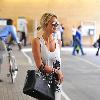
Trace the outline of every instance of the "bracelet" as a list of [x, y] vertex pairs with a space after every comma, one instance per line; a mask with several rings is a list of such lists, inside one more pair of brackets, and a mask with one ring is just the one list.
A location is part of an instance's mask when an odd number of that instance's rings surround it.
[[57, 74], [57, 72], [58, 70], [54, 68], [53, 67], [52, 72]]
[[45, 69], [45, 65], [42, 63], [39, 67], [40, 72], [41, 71]]
[[58, 70], [56, 69], [55, 68], [55, 73], [58, 74]]

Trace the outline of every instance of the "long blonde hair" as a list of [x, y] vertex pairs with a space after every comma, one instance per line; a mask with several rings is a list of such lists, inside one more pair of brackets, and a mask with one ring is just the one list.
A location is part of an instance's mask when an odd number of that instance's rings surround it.
[[37, 30], [43, 29], [46, 25], [47, 27], [48, 22], [50, 21], [52, 17], [56, 17], [57, 19], [57, 16], [55, 14], [51, 13], [44, 13], [41, 18], [40, 21], [40, 26], [37, 27]]

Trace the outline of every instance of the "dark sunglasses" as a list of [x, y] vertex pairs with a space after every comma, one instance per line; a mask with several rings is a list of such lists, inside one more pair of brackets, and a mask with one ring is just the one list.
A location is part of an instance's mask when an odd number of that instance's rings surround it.
[[59, 23], [58, 22], [54, 22], [53, 21], [52, 26], [57, 27], [58, 27]]

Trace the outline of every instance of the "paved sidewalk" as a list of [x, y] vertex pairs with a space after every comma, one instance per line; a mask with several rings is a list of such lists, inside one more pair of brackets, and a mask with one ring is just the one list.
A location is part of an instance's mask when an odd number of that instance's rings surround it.
[[0, 100], [37, 100], [35, 99], [30, 97], [23, 94], [22, 89], [23, 89], [26, 73], [26, 71], [31, 68], [28, 62], [28, 61], [22, 53], [23, 52], [19, 51], [17, 47], [14, 47], [13, 49], [17, 62], [18, 67], [19, 69], [17, 77], [14, 84], [11, 83], [11, 81], [10, 77], [7, 77], [8, 69], [7, 57], [4, 58], [4, 62], [1, 68], [2, 69], [1, 71], [0, 78], [3, 79], [3, 82], [0, 82]]
[[[15, 46], [13, 49], [17, 62], [18, 66], [19, 69], [17, 78], [16, 79], [14, 84], [11, 83], [11, 79], [7, 77], [8, 69], [7, 57], [4, 58], [4, 62], [1, 69], [2, 69], [1, 71], [0, 78], [3, 79], [3, 82], [0, 82], [0, 100], [35, 100], [37, 99], [24, 95], [22, 90], [23, 88], [26, 75], [27, 70], [30, 69], [31, 69], [31, 67], [29, 63], [27, 58], [24, 56], [22, 52], [17, 49], [19, 48]], [[93, 55], [94, 57], [96, 50], [96, 48], [84, 48], [84, 51], [89, 53], [86, 55]], [[68, 55], [71, 55], [71, 51], [74, 49], [71, 47], [65, 47], [60, 50], [65, 51], [64, 53], [68, 53]], [[64, 100], [66, 99], [61, 99]], [[90, 51], [92, 52], [89, 52]]]

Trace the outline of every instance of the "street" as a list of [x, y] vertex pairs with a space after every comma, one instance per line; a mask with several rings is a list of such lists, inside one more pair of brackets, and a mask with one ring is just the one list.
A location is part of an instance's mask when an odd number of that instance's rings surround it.
[[[84, 48], [84, 50], [86, 53], [86, 55], [85, 56], [81, 56], [80, 54], [75, 56], [71, 55], [72, 51], [72, 47], [65, 47], [61, 49], [61, 56], [62, 62], [61, 66], [64, 73], [64, 78], [62, 94], [62, 100], [100, 100], [100, 54], [99, 56], [95, 56], [96, 50], [95, 48]], [[18, 51], [16, 47], [14, 47], [14, 52], [17, 62], [19, 68], [18, 75], [16, 79], [14, 84], [12, 84], [10, 78], [9, 79], [6, 75], [8, 71], [7, 65], [6, 61], [2, 66], [2, 69], [0, 78], [4, 79], [2, 83], [0, 83], [0, 100], [36, 100], [32, 98], [23, 94], [22, 90], [23, 88], [26, 75], [27, 70], [30, 69], [34, 69], [33, 65], [34, 66], [35, 65], [34, 60], [32, 56], [31, 47], [29, 46], [30, 47], [23, 48], [22, 51]]]

